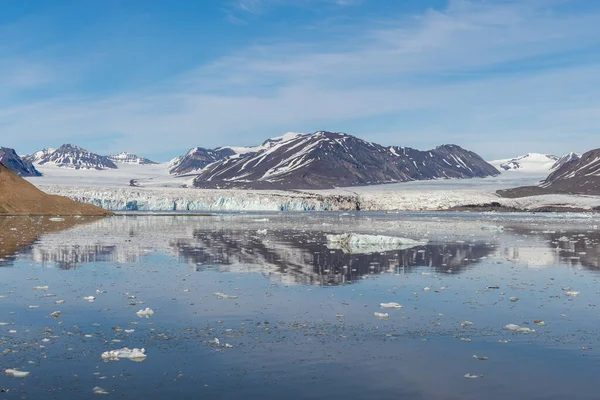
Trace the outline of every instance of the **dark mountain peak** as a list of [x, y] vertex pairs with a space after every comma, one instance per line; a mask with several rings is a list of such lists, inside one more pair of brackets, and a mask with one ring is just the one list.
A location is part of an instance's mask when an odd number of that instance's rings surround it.
[[23, 177], [41, 176], [40, 172], [36, 170], [32, 163], [31, 163], [20, 158], [14, 150], [10, 148], [0, 147], [0, 163], [16, 174]]
[[69, 143], [65, 143], [57, 149], [46, 149], [27, 156], [27, 159], [32, 161], [40, 165], [49, 164], [54, 164], [60, 167], [79, 169], [95, 169], [99, 170], [106, 169], [116, 169], [117, 167], [108, 157], [99, 155], [91, 152], [76, 145]]

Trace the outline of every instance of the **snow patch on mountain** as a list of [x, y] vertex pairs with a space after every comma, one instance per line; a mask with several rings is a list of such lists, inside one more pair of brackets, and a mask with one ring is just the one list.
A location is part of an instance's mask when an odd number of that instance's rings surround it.
[[494, 166], [503, 173], [508, 172], [517, 172], [546, 175], [551, 171], [559, 159], [559, 158], [553, 155], [534, 153], [528, 153], [528, 154], [510, 159], [505, 159], [488, 161], [488, 163]]
[[50, 149], [46, 149], [27, 156], [26, 159], [38, 165], [51, 164], [64, 168], [83, 169], [94, 169], [98, 170], [107, 169], [115, 169], [118, 167], [108, 157], [99, 155], [86, 150], [78, 146], [71, 144], [65, 144], [56, 150]]
[[147, 158], [138, 156], [127, 152], [122, 152], [116, 155], [108, 156], [110, 160], [116, 163], [129, 164], [140, 164], [144, 165], [151, 164], [157, 164], [156, 162], [152, 161]]

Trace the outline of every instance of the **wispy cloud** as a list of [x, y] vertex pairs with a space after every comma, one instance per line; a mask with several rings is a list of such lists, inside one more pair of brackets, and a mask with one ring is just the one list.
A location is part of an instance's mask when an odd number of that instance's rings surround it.
[[[320, 129], [344, 130], [383, 143], [427, 147], [446, 142], [454, 142], [470, 147], [489, 158], [527, 151], [563, 152], [569, 150], [584, 150], [593, 145], [593, 135], [599, 133], [598, 112], [600, 108], [599, 77], [600, 57], [598, 53], [600, 17], [598, 10], [556, 12], [546, 4], [535, 0], [492, 2], [453, 0], [445, 9], [372, 21], [361, 21], [360, 25], [322, 32], [322, 39], [317, 41], [275, 40], [261, 43], [212, 61], [154, 87], [103, 97], [62, 96], [23, 105], [4, 106], [0, 111], [1, 128], [12, 137], [41, 141], [51, 132], [54, 142], [88, 136], [109, 138], [103, 152], [127, 149], [148, 154], [177, 151], [196, 145], [215, 146], [230, 143], [255, 143], [271, 135], [290, 130], [309, 131]], [[247, 12], [260, 12], [266, 1], [247, 1]]]

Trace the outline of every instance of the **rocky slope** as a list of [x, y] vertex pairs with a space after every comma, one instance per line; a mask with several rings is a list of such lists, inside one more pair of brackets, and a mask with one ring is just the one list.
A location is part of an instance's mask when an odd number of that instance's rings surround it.
[[201, 188], [288, 189], [322, 189], [441, 178], [466, 178], [491, 176], [499, 174], [497, 170], [474, 153], [453, 145], [440, 146], [433, 150], [425, 151], [402, 147], [386, 147], [365, 141], [346, 133], [322, 132], [305, 135], [292, 135], [288, 138], [276, 141], [256, 152], [241, 154], [216, 161], [204, 168], [195, 180], [194, 185]]
[[520, 197], [544, 194], [567, 194], [600, 195], [600, 149], [596, 149], [584, 153], [578, 160], [575, 156], [555, 170], [543, 181], [537, 186], [530, 186], [498, 191], [498, 194], [504, 197]]
[[17, 175], [26, 177], [41, 176], [41, 173], [35, 169], [31, 162], [25, 161], [19, 157], [13, 149], [2, 147], [0, 147], [0, 163], [9, 169]]
[[8, 169], [4, 165], [0, 164], [0, 215], [106, 215], [113, 214], [108, 211], [89, 204], [79, 203], [61, 196], [49, 195], [41, 191], [31, 184]]

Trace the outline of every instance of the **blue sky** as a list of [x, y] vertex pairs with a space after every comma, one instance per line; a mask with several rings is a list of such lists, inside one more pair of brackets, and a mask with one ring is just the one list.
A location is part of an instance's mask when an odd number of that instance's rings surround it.
[[0, 145], [15, 148], [21, 154], [72, 142], [104, 155], [126, 150], [164, 161], [195, 146], [252, 145], [285, 132], [344, 131], [374, 142], [427, 149], [443, 143], [456, 143], [489, 159], [515, 156], [527, 152], [566, 153], [600, 147], [600, 2], [584, 0], [214, 0], [199, 1], [107, 0], [101, 1], [35, 0], [18, 2], [3, 1], [0, 16]]

